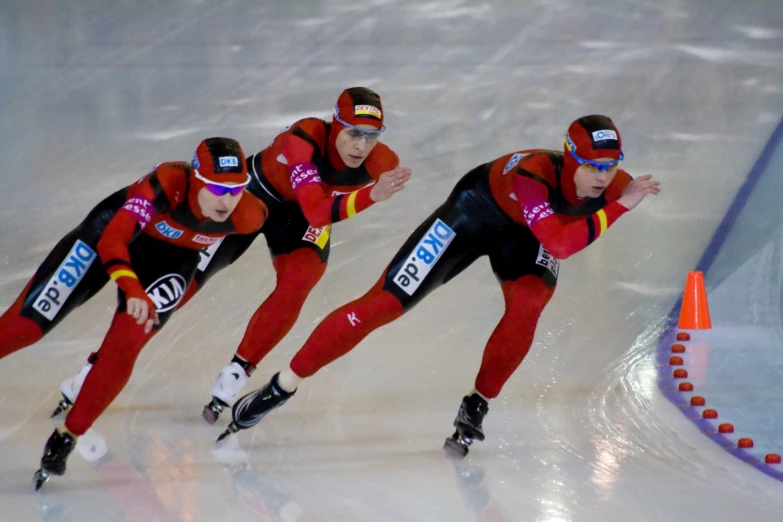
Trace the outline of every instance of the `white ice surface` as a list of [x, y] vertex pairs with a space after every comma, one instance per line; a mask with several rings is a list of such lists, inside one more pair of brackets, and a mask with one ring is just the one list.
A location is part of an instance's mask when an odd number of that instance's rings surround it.
[[0, 362], [0, 520], [180, 520], [452, 521], [487, 520], [551, 522], [645, 521], [777, 521], [783, 519], [782, 485], [738, 461], [707, 440], [658, 392], [652, 352], [662, 320], [783, 111], [783, 3], [762, 0], [624, 1], [615, 0], [465, 1], [190, 1], [150, 2], [6, 0], [0, 6], [0, 308], [10, 305], [49, 249], [103, 197], [165, 160], [188, 160], [197, 141], [211, 134], [236, 137], [248, 152], [263, 148], [280, 128], [305, 115], [328, 115], [340, 90], [359, 83], [380, 91], [390, 128], [384, 138], [416, 176], [402, 194], [335, 228], [330, 269], [309, 299], [295, 327], [250, 380], [258, 386], [291, 358], [320, 317], [370, 287], [411, 230], [443, 200], [459, 177], [473, 167], [510, 151], [533, 147], [559, 148], [566, 125], [581, 114], [608, 113], [623, 131], [628, 171], [659, 175], [665, 192], [625, 217], [597, 243], [562, 264], [559, 289], [542, 317], [533, 350], [492, 407], [485, 424], [488, 440], [474, 446], [460, 480], [440, 450], [462, 395], [471, 388], [484, 344], [502, 311], [502, 298], [486, 261], [480, 261], [401, 320], [371, 336], [356, 350], [305, 383], [294, 400], [217, 455], [212, 443], [219, 430], [206, 426], [199, 416], [213, 378], [234, 352], [250, 315], [273, 287], [274, 274], [262, 239], [234, 266], [217, 277], [141, 354], [132, 380], [81, 447], [88, 457], [109, 448], [100, 466], [73, 454], [67, 474], [33, 495], [29, 482], [51, 427], [49, 417], [60, 381], [76, 372], [106, 331], [115, 299], [110, 287], [76, 312], [45, 340]]

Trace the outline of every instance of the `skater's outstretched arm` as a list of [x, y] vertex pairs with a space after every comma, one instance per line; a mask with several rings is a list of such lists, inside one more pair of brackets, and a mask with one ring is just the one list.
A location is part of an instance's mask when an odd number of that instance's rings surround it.
[[[513, 179], [513, 189], [527, 224], [536, 237], [549, 252], [558, 259], [564, 259], [585, 248], [598, 238], [623, 214], [637, 205], [647, 194], [657, 194], [659, 182], [653, 180], [651, 175], [643, 176], [632, 182], [627, 172], [619, 171], [616, 176], [622, 176], [620, 183], [622, 194], [595, 213], [576, 219], [572, 216], [568, 216], [556, 213], [548, 200], [548, 188], [542, 183], [530, 177], [518, 175]], [[608, 193], [607, 200], [612, 196]]]
[[410, 169], [399, 167], [399, 159], [393, 151], [386, 149], [385, 154], [375, 155], [367, 161], [365, 167], [372, 178], [377, 179], [374, 183], [348, 194], [329, 195], [325, 190], [319, 169], [314, 163], [315, 146], [291, 133], [282, 144], [281, 150], [288, 164], [290, 180], [295, 195], [308, 222], [315, 227], [321, 227], [347, 219], [365, 210], [377, 202], [384, 201], [403, 189], [404, 185], [410, 178]]
[[[403, 189], [405, 184], [410, 179], [411, 173], [410, 168], [396, 167], [383, 173], [376, 183], [353, 192], [332, 197], [327, 197], [323, 187], [318, 182], [317, 171], [312, 164], [299, 164], [296, 169], [291, 171], [291, 177], [296, 196], [308, 221], [315, 227], [321, 227], [347, 219], [365, 210], [377, 202], [384, 201]], [[301, 184], [295, 183], [295, 179], [302, 178]]]

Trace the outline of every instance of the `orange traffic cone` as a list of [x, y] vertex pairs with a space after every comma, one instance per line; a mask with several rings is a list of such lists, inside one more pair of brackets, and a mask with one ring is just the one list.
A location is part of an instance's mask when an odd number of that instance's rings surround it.
[[678, 327], [682, 329], [711, 329], [711, 323], [705, 286], [702, 272], [693, 271], [688, 273], [682, 303]]

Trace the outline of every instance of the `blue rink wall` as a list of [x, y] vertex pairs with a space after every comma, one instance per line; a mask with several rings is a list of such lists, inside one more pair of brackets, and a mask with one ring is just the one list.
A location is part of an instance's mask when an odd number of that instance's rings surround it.
[[[672, 308], [657, 347], [657, 362], [659, 370], [659, 387], [665, 396], [707, 436], [730, 453], [776, 479], [783, 480], [783, 464], [765, 464], [765, 454], [783, 452], [783, 322], [783, 206], [781, 200], [783, 186], [783, 120], [775, 129], [716, 230], [695, 269], [704, 273], [713, 328], [705, 331], [690, 331], [691, 341], [685, 341], [684, 367], [688, 372], [687, 379], [674, 379], [672, 375], [675, 368], [669, 365], [671, 346], [675, 343], [681, 300]], [[751, 437], [754, 442], [754, 448], [740, 449], [737, 444], [740, 437]], [[720, 423], [733, 423], [736, 432], [723, 434], [717, 432]], [[690, 406], [690, 398], [695, 395], [706, 397], [706, 404], [702, 407]], [[718, 411], [718, 419], [702, 419], [702, 412], [707, 407]], [[677, 385], [684, 380], [694, 385], [694, 392], [680, 392]]]

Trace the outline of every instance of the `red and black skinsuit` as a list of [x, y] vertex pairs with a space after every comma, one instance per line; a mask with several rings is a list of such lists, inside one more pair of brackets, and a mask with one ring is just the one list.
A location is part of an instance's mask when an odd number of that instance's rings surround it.
[[[72, 311], [92, 297], [112, 278], [118, 285], [118, 305], [112, 322], [100, 349], [89, 358], [94, 364], [65, 423], [66, 428], [75, 435], [83, 434], [116, 397], [130, 378], [136, 358], [149, 339], [167, 322], [182, 299], [195, 274], [200, 258], [199, 251], [209, 244], [234, 234], [252, 234], [263, 225], [267, 212], [266, 205], [246, 193], [226, 221], [216, 222], [204, 217], [197, 201], [198, 193], [205, 185], [194, 177], [193, 165], [183, 162], [167, 162], [161, 164], [135, 184], [117, 191], [97, 205], [82, 223], [59, 241], [14, 303], [0, 318], [0, 359], [36, 342], [49, 332]], [[203, 166], [199, 171], [206, 176], [216, 175], [205, 166], [212, 159], [208, 156], [238, 156], [240, 168], [233, 175], [238, 179], [246, 179], [247, 173], [239, 144], [226, 138], [209, 138], [196, 149]], [[145, 299], [157, 313], [160, 322], [149, 334], [126, 312], [127, 298]]]
[[[374, 287], [364, 296], [335, 310], [320, 323], [291, 362], [291, 370], [301, 378], [309, 377], [325, 365], [347, 353], [372, 331], [400, 317], [433, 290], [450, 281], [481, 256], [487, 255], [505, 298], [505, 312], [486, 345], [481, 366], [475, 384], [476, 390], [486, 398], [494, 398], [525, 357], [531, 345], [540, 314], [554, 293], [560, 261], [590, 245], [627, 209], [616, 201], [632, 178], [620, 169], [600, 197], [581, 199], [577, 196], [574, 175], [578, 165], [568, 152], [548, 150], [528, 150], [509, 154], [473, 169], [459, 181], [446, 201], [414, 231], [392, 260]], [[594, 158], [605, 156], [618, 157], [619, 141], [611, 151], [595, 151]], [[588, 141], [590, 129], [579, 140], [581, 152], [597, 145]]]
[[[377, 143], [358, 168], [346, 167], [335, 146], [337, 135], [346, 127], [335, 119], [330, 123], [314, 117], [299, 121], [277, 136], [267, 148], [246, 159], [252, 182], [246, 189], [267, 204], [270, 216], [259, 233], [265, 236], [276, 274], [276, 287], [253, 315], [236, 354], [247, 363], [246, 372], [250, 374], [260, 360], [276, 346], [295, 324], [306, 298], [325, 272], [329, 255], [332, 224], [354, 216], [374, 204], [369, 194], [381, 174], [394, 169], [399, 165], [398, 156], [383, 143]], [[368, 124], [376, 128], [381, 128], [383, 115], [380, 99], [376, 93], [364, 88], [352, 88], [344, 91], [339, 98], [337, 106], [341, 119], [352, 125]], [[200, 290], [208, 279], [240, 257], [255, 239], [256, 235], [228, 238], [204, 251], [195, 282]], [[378, 109], [367, 117], [356, 116], [359, 107]]]

